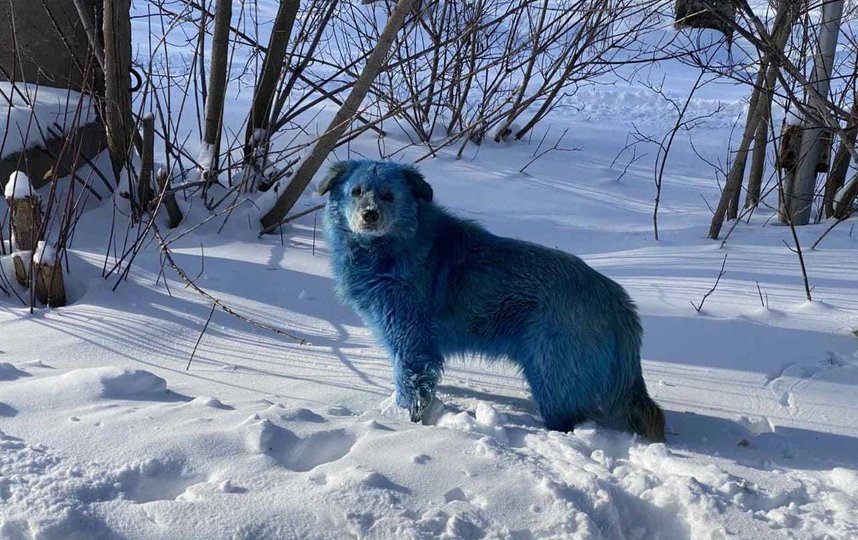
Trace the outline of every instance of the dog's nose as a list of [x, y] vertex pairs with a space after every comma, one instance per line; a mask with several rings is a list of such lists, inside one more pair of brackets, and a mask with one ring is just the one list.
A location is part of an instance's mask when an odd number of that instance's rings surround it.
[[379, 215], [378, 211], [374, 210], [365, 210], [362, 215], [363, 220], [368, 223], [374, 223], [378, 221]]

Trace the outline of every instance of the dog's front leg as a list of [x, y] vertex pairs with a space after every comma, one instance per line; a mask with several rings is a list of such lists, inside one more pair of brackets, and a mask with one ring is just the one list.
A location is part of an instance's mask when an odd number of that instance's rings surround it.
[[440, 355], [424, 353], [410, 353], [400, 354], [394, 353], [394, 377], [397, 405], [409, 411], [411, 422], [420, 422], [433, 400], [442, 369], [442, 361]]
[[400, 303], [387, 320], [386, 329], [386, 339], [391, 353], [394, 370], [394, 380], [397, 405], [408, 410], [412, 421], [419, 422], [434, 399], [435, 389], [443, 370], [443, 357], [439, 351], [430, 319], [422, 314], [418, 307]]

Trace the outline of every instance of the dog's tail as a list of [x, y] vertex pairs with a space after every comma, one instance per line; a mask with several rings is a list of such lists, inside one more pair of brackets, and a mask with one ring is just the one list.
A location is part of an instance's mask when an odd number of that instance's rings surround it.
[[631, 407], [629, 419], [631, 431], [653, 442], [665, 442], [665, 418], [662, 410], [649, 396], [645, 390], [636, 394]]

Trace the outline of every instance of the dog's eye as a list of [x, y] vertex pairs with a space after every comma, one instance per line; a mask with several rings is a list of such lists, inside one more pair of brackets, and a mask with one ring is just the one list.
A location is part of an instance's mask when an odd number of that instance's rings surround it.
[[361, 189], [360, 187], [356, 187], [352, 189], [351, 194], [352, 196], [357, 197], [361, 195]]
[[393, 197], [394, 198], [392, 193], [386, 193], [382, 195], [382, 200], [388, 202], [389, 202], [393, 201]]

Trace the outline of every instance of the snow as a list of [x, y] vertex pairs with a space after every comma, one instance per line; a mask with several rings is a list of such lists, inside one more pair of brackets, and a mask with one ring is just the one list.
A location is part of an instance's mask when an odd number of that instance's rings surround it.
[[201, 170], [207, 170], [211, 168], [213, 162], [214, 156], [214, 146], [206, 143], [201, 143], [201, 146], [199, 154], [197, 158], [197, 162]]
[[33, 256], [33, 263], [48, 266], [53, 265], [56, 260], [56, 252], [55, 248], [45, 241], [39, 241]]
[[[538, 160], [525, 176], [516, 171], [530, 159], [534, 145], [489, 145], [462, 162], [445, 157], [422, 165], [440, 202], [496, 231], [578, 253], [596, 268], [623, 283], [640, 306], [645, 327], [644, 372], [654, 397], [667, 409], [668, 443], [652, 444], [585, 424], [569, 435], [544, 431], [520, 376], [510, 367], [458, 360], [447, 370], [427, 425], [412, 425], [391, 400], [390, 368], [385, 353], [351, 311], [337, 304], [327, 266], [327, 245], [313, 230], [313, 215], [303, 217], [279, 237], [256, 238], [256, 229], [198, 228], [172, 245], [176, 259], [208, 290], [241, 313], [289, 329], [313, 343], [302, 347], [216, 312], [187, 371], [185, 367], [211, 308], [168, 272], [170, 293], [159, 283], [160, 257], [154, 246], [141, 253], [128, 282], [111, 292], [112, 282], [99, 279], [105, 248], [102, 232], [113, 212], [108, 204], [85, 214], [70, 252], [71, 278], [86, 282], [73, 305], [29, 318], [14, 299], [1, 299], [0, 330], [3, 336], [0, 375], [0, 476], [5, 494], [0, 537], [208, 537], [435, 537], [707, 538], [732, 535], [757, 538], [847, 538], [858, 532], [854, 479], [858, 473], [855, 386], [858, 382], [858, 343], [850, 333], [858, 326], [858, 280], [845, 261], [854, 260], [858, 246], [846, 227], [834, 230], [818, 250], [805, 252], [816, 301], [806, 303], [795, 256], [780, 241], [791, 237], [787, 228], [766, 226], [763, 214], [733, 233], [725, 275], [700, 316], [691, 306], [711, 287], [724, 253], [705, 238], [708, 209], [699, 196], [714, 197], [718, 189], [686, 148], [678, 148], [665, 189], [661, 242], [651, 239], [651, 172], [641, 166], [615, 182], [623, 168], [610, 168], [624, 124], [594, 125], [568, 117], [556, 118], [572, 127], [569, 142], [588, 151]], [[822, 225], [797, 230], [805, 245], [823, 231]], [[768, 310], [760, 305], [755, 282], [768, 297]], [[321, 200], [309, 192], [305, 206]]]
[[50, 138], [50, 131], [66, 133], [96, 120], [97, 113], [89, 98], [69, 89], [55, 88], [33, 84], [15, 83], [14, 90], [12, 83], [0, 81], [0, 95], [4, 96], [3, 113], [8, 116], [8, 129], [4, 118], [4, 132], [0, 145], [0, 157], [6, 158], [26, 148], [45, 145], [45, 140]]
[[33, 189], [28, 176], [24, 173], [20, 171], [16, 171], [11, 174], [5, 186], [4, 195], [7, 200], [22, 199], [32, 196]]
[[841, 188], [837, 190], [835, 194], [834, 199], [835, 204], [839, 205], [843, 203], [843, 200], [846, 196], [848, 192], [854, 188], [854, 184], [858, 181], [854, 176], [853, 178], [844, 184]]
[[[126, 281], [100, 277], [112, 250], [120, 251], [127, 220], [107, 199], [81, 216], [70, 247], [67, 279], [74, 301], [67, 307], [30, 314], [14, 295], [0, 289], [0, 538], [852, 538], [858, 535], [858, 239], [843, 222], [814, 251], [807, 247], [826, 230], [828, 223], [798, 228], [815, 300], [806, 302], [797, 257], [782, 242], [794, 243], [789, 229], [775, 225], [766, 206], [742, 222], [723, 248], [706, 238], [711, 202], [720, 195], [715, 173], [695, 153], [715, 163], [725, 157], [734, 119], [744, 111], [746, 88], [725, 85], [705, 91], [690, 106], [696, 116], [720, 108], [702, 130], [681, 133], [670, 154], [658, 217], [662, 240], [652, 239], [653, 152], [627, 166], [626, 142], [631, 122], [654, 133], [673, 122], [670, 109], [640, 87], [620, 84], [579, 93], [577, 107], [565, 107], [551, 113], [549, 142], [569, 127], [563, 146], [581, 148], [579, 153], [550, 152], [519, 172], [532, 159], [549, 123], [525, 141], [472, 146], [456, 161], [448, 151], [420, 164], [440, 203], [494, 231], [580, 255], [590, 265], [621, 283], [639, 305], [644, 328], [643, 373], [654, 398], [667, 410], [667, 444], [652, 444], [586, 423], [570, 434], [546, 432], [521, 377], [511, 366], [455, 359], [447, 371], [423, 426], [411, 423], [392, 400], [391, 369], [385, 351], [351, 310], [337, 303], [329, 269], [329, 251], [312, 213], [283, 228], [282, 235], [257, 238], [259, 215], [273, 190], [235, 209], [237, 215], [220, 231], [221, 219], [197, 226], [208, 217], [199, 201], [181, 199], [187, 223], [169, 233], [177, 261], [198, 284], [242, 315], [288, 330], [311, 344], [303, 346], [215, 311], [203, 334], [212, 305], [164, 268], [157, 242], [145, 243]], [[371, 135], [355, 140], [331, 159], [379, 155], [379, 142]], [[682, 96], [694, 79], [684, 67], [670, 66], [670, 95]], [[244, 121], [251, 96], [241, 92], [224, 120], [235, 129]], [[25, 296], [10, 272], [10, 255], [0, 255], [0, 284]], [[726, 252], [730, 255], [717, 289], [697, 314], [690, 301], [698, 301], [712, 286]], [[410, 146], [407, 137], [390, 128], [387, 149]], [[295, 210], [302, 210], [325, 200], [309, 190]], [[314, 125], [327, 126], [331, 110], [313, 111]], [[119, 249], [108, 246], [104, 232], [116, 226]], [[407, 162], [422, 155], [413, 146], [396, 155]]]

